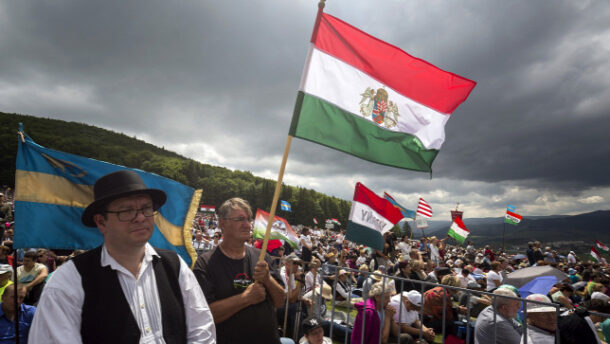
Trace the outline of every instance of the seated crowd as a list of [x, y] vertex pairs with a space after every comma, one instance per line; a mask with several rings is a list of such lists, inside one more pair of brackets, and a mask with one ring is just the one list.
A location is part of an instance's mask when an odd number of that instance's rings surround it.
[[[555, 343], [556, 337], [563, 343], [600, 343], [610, 340], [610, 319], [603, 314], [610, 314], [610, 277], [607, 263], [579, 260], [571, 250], [564, 258], [547, 246], [543, 251], [539, 242], [529, 242], [527, 251], [519, 258], [488, 246], [477, 248], [470, 241], [466, 246], [451, 245], [448, 238], [424, 237], [415, 241], [408, 235], [399, 238], [392, 232], [385, 233], [384, 250], [377, 250], [345, 240], [344, 230], [333, 231], [316, 227], [299, 227], [297, 248], [284, 241], [270, 247], [265, 265], [252, 265], [250, 280], [265, 283], [263, 288], [256, 283], [243, 286], [243, 293], [258, 300], [231, 310], [227, 302], [238, 294], [223, 299], [221, 290], [207, 286], [222, 267], [207, 266], [212, 263], [225, 264], [214, 252], [219, 251], [230, 259], [232, 253], [226, 248], [235, 248], [236, 237], [225, 232], [228, 226], [251, 226], [252, 213], [238, 203], [229, 208], [231, 217], [214, 213], [197, 213], [192, 226], [192, 245], [199, 258], [194, 273], [203, 290], [216, 324], [216, 335], [229, 336], [233, 326], [246, 319], [236, 319], [243, 311], [267, 298], [267, 306], [274, 310], [274, 320], [266, 319], [279, 331], [271, 337], [289, 344], [292, 337], [300, 343], [328, 343], [332, 340], [355, 343], [431, 343], [443, 340], [464, 343], [468, 336], [472, 343]], [[46, 283], [57, 269], [83, 252], [37, 248], [12, 250], [14, 224], [7, 217], [0, 226], [2, 241], [0, 248], [0, 343], [15, 341], [14, 325], [17, 314], [15, 304], [19, 307], [19, 337], [22, 343], [27, 343], [29, 330]], [[568, 278], [557, 282], [546, 294], [534, 293], [523, 296], [517, 287], [503, 282], [511, 272], [534, 265], [551, 266], [565, 273]], [[244, 237], [246, 257], [250, 256], [251, 249], [260, 248], [261, 239]], [[6, 214], [9, 202], [3, 195], [2, 206]], [[17, 284], [13, 284], [13, 267], [17, 273]], [[279, 303], [277, 295], [285, 295]], [[256, 338], [243, 342], [258, 342]]]

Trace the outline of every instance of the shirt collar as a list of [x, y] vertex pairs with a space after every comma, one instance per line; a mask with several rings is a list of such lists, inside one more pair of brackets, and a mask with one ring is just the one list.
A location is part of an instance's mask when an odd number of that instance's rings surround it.
[[[101, 263], [101, 266], [110, 266], [111, 269], [116, 270], [126, 271], [124, 267], [117, 262], [108, 252], [105, 243], [102, 248], [100, 263]], [[161, 257], [149, 243], [145, 243], [145, 252], [143, 262], [150, 263], [154, 256]]]

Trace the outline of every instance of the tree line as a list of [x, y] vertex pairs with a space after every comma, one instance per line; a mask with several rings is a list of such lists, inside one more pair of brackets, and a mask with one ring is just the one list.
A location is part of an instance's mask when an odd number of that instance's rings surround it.
[[[23, 123], [24, 131], [37, 143], [48, 148], [155, 173], [203, 191], [201, 204], [218, 206], [226, 199], [237, 196], [248, 200], [254, 209], [259, 208], [269, 212], [271, 205], [276, 181], [255, 176], [249, 171], [232, 171], [227, 168], [201, 163], [127, 135], [85, 124], [18, 114], [0, 113], [0, 184], [14, 187], [15, 166], [18, 143], [17, 139], [18, 123]], [[285, 212], [278, 209], [276, 213], [294, 224], [312, 225], [313, 217], [317, 218], [321, 225], [326, 218], [336, 218], [345, 225], [352, 203], [311, 189], [291, 186], [283, 184], [280, 199], [290, 202], [292, 206], [292, 212]]]

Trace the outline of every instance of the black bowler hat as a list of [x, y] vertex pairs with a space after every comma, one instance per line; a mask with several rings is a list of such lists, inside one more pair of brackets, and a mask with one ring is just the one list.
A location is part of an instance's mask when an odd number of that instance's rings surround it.
[[147, 194], [152, 198], [154, 210], [158, 210], [166, 201], [166, 195], [164, 191], [157, 189], [152, 189], [148, 188], [139, 175], [135, 171], [129, 170], [121, 170], [105, 175], [98, 179], [94, 185], [94, 201], [84, 211], [81, 218], [82, 223], [86, 226], [91, 227], [97, 227], [93, 219], [93, 215], [104, 212], [108, 203], [119, 198], [137, 194]]

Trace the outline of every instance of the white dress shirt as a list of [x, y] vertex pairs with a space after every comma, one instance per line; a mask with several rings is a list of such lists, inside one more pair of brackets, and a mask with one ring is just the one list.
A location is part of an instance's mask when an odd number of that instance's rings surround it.
[[[37, 308], [29, 335], [29, 342], [34, 343], [82, 343], [81, 334], [81, 317], [84, 300], [81, 277], [73, 262], [69, 261], [55, 271], [45, 287]], [[140, 344], [165, 343], [163, 337], [161, 308], [154, 271], [152, 264], [153, 256], [159, 256], [152, 246], [146, 244], [144, 257], [137, 278], [114, 259], [103, 245], [101, 255], [101, 266], [109, 266], [116, 271], [122, 289], [141, 332]], [[179, 285], [182, 293], [185, 311], [188, 343], [215, 343], [215, 326], [208, 304], [195, 277], [184, 261], [180, 257]]]

